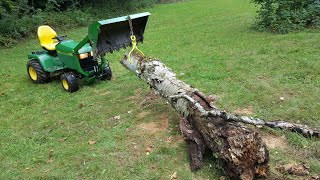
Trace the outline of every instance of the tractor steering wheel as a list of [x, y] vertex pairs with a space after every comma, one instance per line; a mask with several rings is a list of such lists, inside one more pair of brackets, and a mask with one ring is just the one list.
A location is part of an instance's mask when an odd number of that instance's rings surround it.
[[67, 37], [67, 35], [63, 35], [59, 36], [55, 36], [54, 38], [51, 39], [56, 39], [60, 42], [64, 40], [65, 37]]

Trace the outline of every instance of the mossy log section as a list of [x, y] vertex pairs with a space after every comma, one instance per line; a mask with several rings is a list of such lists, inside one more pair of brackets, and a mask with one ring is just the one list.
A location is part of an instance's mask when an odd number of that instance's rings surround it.
[[268, 150], [258, 133], [236, 122], [231, 121], [227, 121], [219, 115], [215, 115], [208, 112], [219, 110], [210, 104], [209, 98], [199, 91], [191, 86], [177, 79], [175, 74], [168, 68], [164, 64], [159, 61], [141, 57], [137, 55], [132, 55], [129, 62], [126, 56], [121, 62], [125, 67], [133, 72], [158, 92], [160, 96], [166, 99], [176, 110], [182, 117], [180, 121], [180, 127], [181, 131], [185, 137], [189, 147], [189, 153], [191, 160], [191, 169], [195, 170], [200, 168], [202, 164], [202, 158], [206, 148], [210, 149], [218, 159], [226, 175], [235, 179], [253, 179], [256, 177], [266, 177], [268, 173], [268, 168], [269, 155]]

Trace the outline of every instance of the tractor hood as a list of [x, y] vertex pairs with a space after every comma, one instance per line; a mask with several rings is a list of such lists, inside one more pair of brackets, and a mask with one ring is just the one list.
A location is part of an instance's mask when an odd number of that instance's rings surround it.
[[131, 34], [129, 22], [130, 18], [132, 22], [133, 32], [136, 37], [137, 42], [143, 42], [143, 37], [147, 21], [150, 13], [147, 12], [143, 13], [126, 16], [105, 20], [99, 21], [89, 26], [88, 33], [88, 37], [93, 49], [96, 54], [100, 54], [111, 53], [116, 50], [130, 46], [131, 46], [131, 41], [130, 36]]

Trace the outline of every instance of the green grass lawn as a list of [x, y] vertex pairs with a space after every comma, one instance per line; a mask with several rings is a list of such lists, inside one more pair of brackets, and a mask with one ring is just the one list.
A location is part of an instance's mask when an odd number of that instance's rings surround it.
[[[127, 70], [120, 65], [119, 61], [125, 51], [108, 55], [114, 74], [113, 80], [106, 82], [99, 82], [91, 86], [83, 85], [78, 92], [71, 94], [64, 92], [58, 80], [42, 85], [33, 84], [28, 78], [26, 71], [27, 53], [40, 48], [37, 39], [19, 44], [11, 49], [1, 49], [0, 112], [0, 179], [168, 179], [176, 171], [179, 179], [216, 179], [224, 174], [210, 154], [206, 157], [203, 169], [194, 173], [190, 172], [187, 148], [179, 132], [178, 125], [179, 117], [171, 107], [163, 100], [149, 95], [149, 87]], [[302, 123], [319, 128], [320, 102], [320, 31], [316, 30], [280, 35], [256, 32], [250, 29], [255, 19], [256, 9], [248, 0], [194, 0], [187, 2], [161, 5], [145, 10], [152, 13], [145, 35], [145, 42], [139, 47], [149, 56], [158, 57], [178, 74], [179, 78], [208, 94], [215, 94], [219, 96], [217, 106], [230, 112], [237, 111], [272, 120], [283, 120]], [[274, 139], [281, 139], [281, 147], [270, 149], [272, 176], [280, 176], [274, 168], [281, 163], [302, 162], [309, 164], [311, 175], [320, 172], [320, 140], [306, 139], [294, 133], [262, 129], [261, 134], [271, 134]], [[80, 40], [86, 35], [86, 28], [79, 28], [58, 34], [68, 34], [69, 38]], [[120, 115], [120, 119], [112, 117]]]

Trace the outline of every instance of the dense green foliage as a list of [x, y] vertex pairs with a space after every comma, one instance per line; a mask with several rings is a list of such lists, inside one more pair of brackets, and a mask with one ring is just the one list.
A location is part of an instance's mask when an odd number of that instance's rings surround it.
[[99, 18], [108, 18], [117, 15], [123, 15], [137, 10], [143, 8], [154, 5], [156, 3], [161, 3], [171, 1], [169, 0], [45, 0], [41, 1], [27, 0], [0, 0], [0, 46], [9, 46], [22, 38], [30, 36], [30, 34], [34, 34], [37, 28], [41, 24], [46, 24], [61, 28], [75, 27], [81, 25], [87, 25], [89, 22]]
[[269, 30], [275, 32], [282, 33], [286, 33], [291, 31], [300, 30], [306, 28], [320, 28], [320, 0], [253, 0], [254, 4], [255, 3], [261, 6], [260, 7], [258, 18], [258, 22], [254, 26], [260, 30]]

